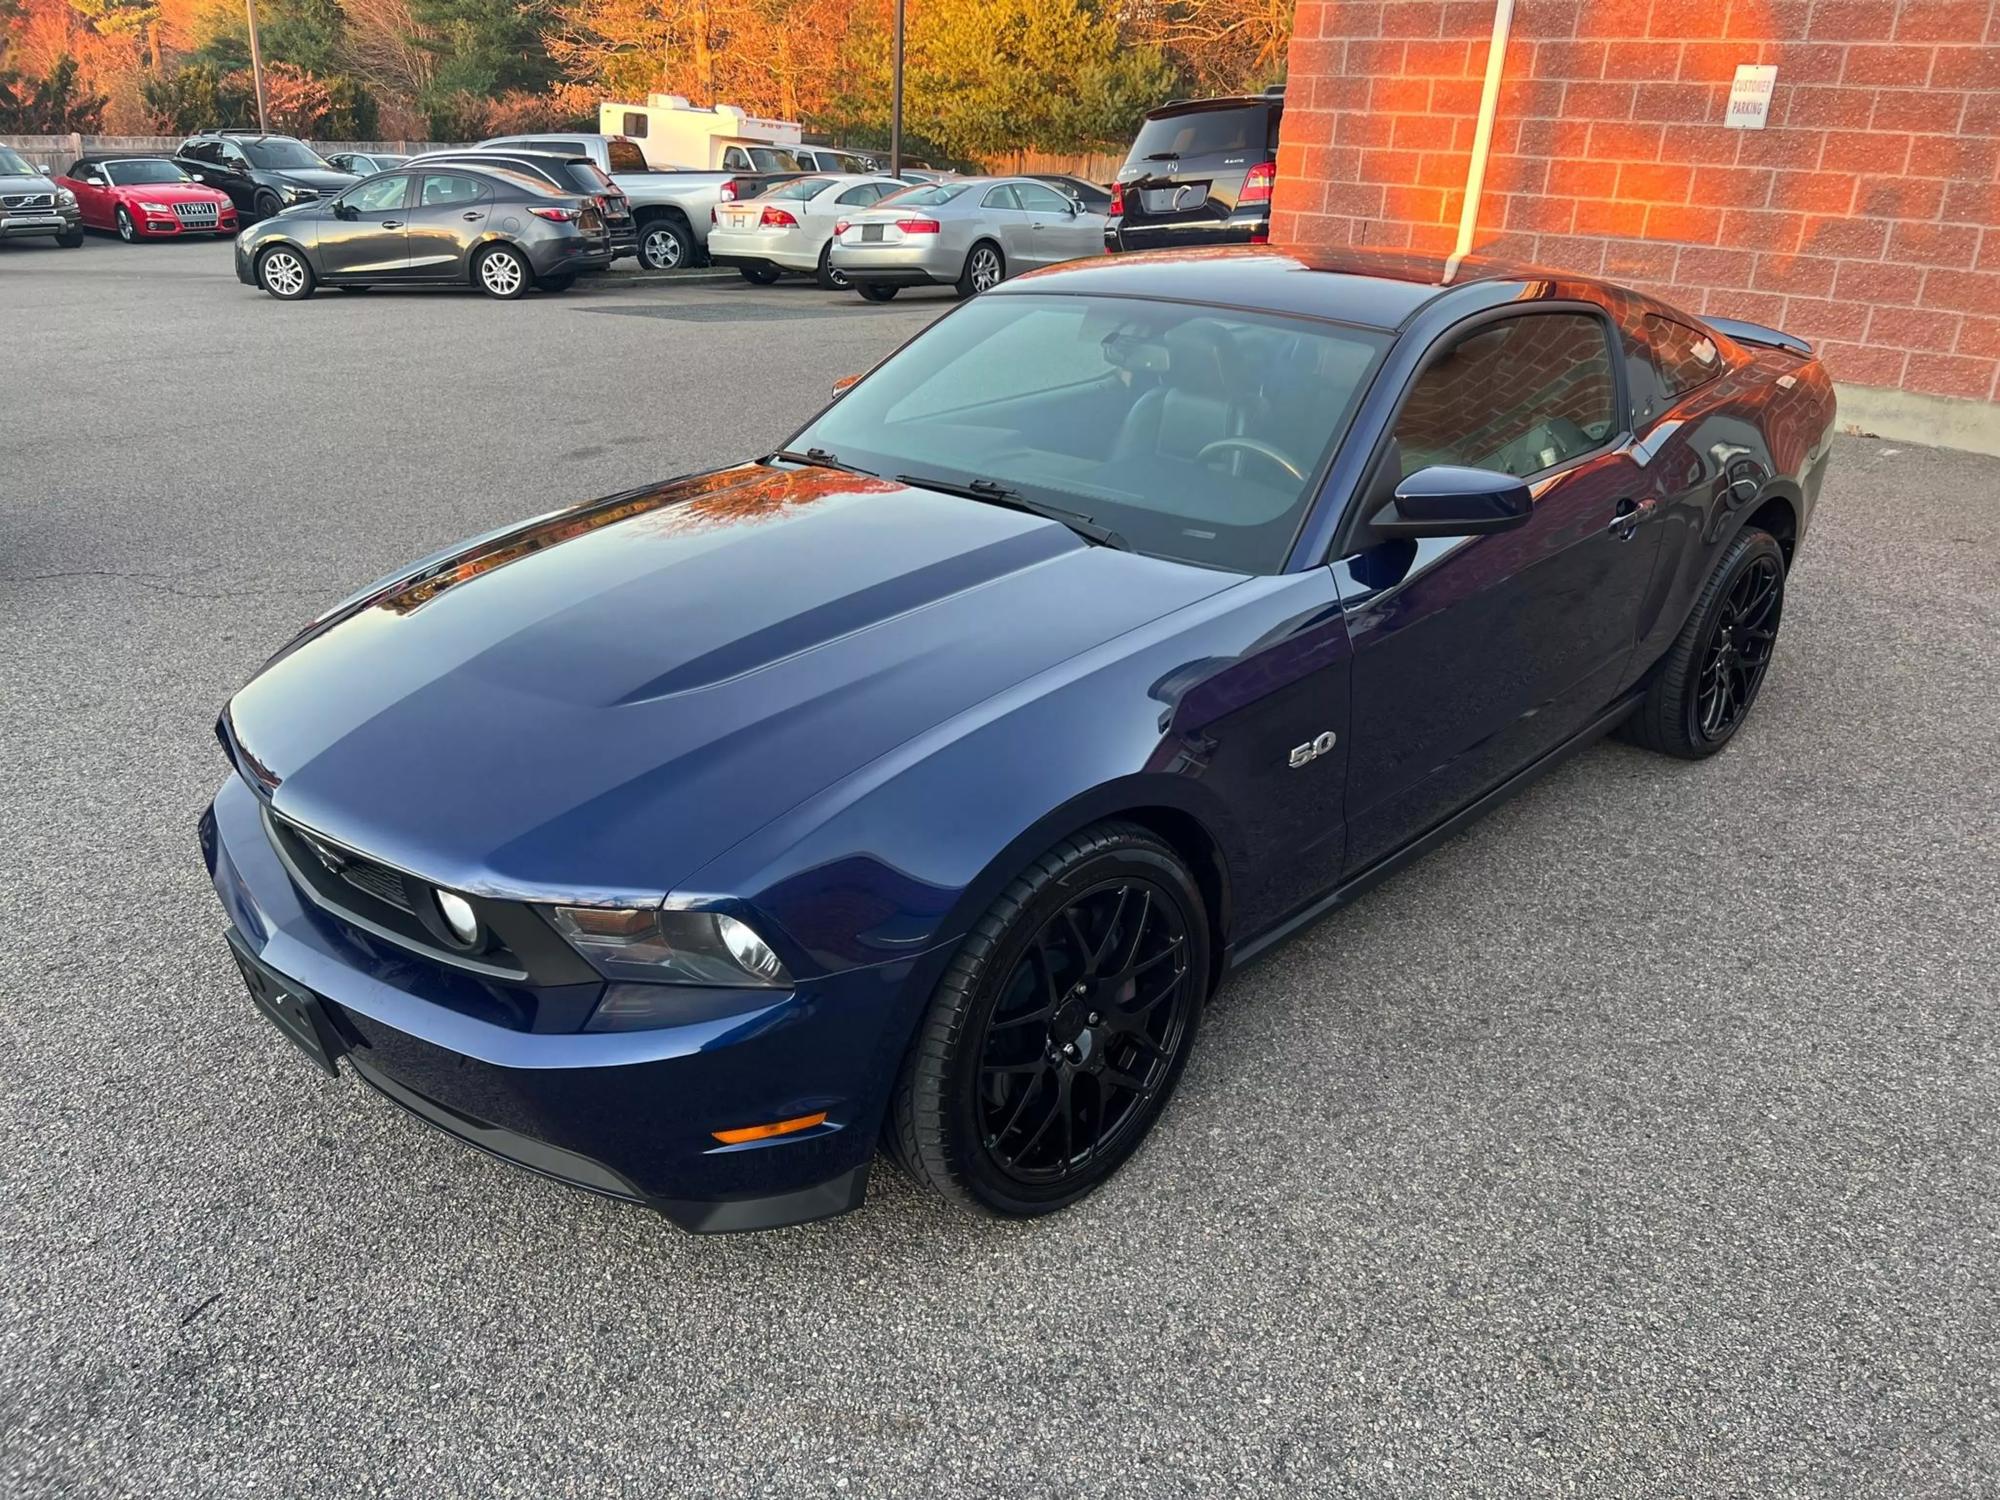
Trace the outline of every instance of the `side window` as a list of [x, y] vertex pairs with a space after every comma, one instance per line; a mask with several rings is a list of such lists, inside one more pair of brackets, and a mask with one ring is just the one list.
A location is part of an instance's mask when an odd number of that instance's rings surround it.
[[649, 120], [646, 114], [628, 111], [622, 115], [622, 134], [634, 138], [644, 138], [648, 135]]
[[1521, 476], [1552, 468], [1599, 446], [1617, 431], [1615, 378], [1604, 322], [1594, 315], [1578, 313], [1525, 314], [1475, 329], [1457, 340], [1419, 376], [1395, 425], [1404, 476], [1434, 463], [1486, 468]]
[[221, 143], [213, 148], [218, 154], [221, 165], [230, 170], [238, 172], [247, 172], [249, 167], [246, 157], [238, 148], [227, 143]]
[[72, 180], [80, 180], [91, 172], [92, 164], [82, 160], [78, 160], [70, 165], [62, 174]]
[[835, 203], [846, 206], [863, 206], [875, 203], [883, 194], [885, 190], [884, 184], [862, 183], [847, 189], [836, 197]]
[[982, 207], [990, 209], [1018, 210], [1021, 206], [1013, 185], [1002, 184], [989, 189], [982, 201]]
[[422, 179], [419, 206], [447, 206], [473, 203], [480, 198], [482, 190], [477, 180], [453, 174], [426, 174]]
[[215, 142], [198, 140], [187, 143], [183, 148], [183, 154], [190, 159], [209, 164], [218, 162], [217, 146]]
[[723, 166], [726, 170], [738, 171], [746, 171], [750, 169], [750, 160], [746, 152], [740, 147], [730, 146], [724, 151]]
[[1646, 337], [1664, 396], [1670, 401], [1714, 378], [1723, 369], [1720, 353], [1711, 337], [1673, 319], [1649, 313], [1644, 320]]
[[341, 198], [341, 204], [364, 213], [385, 212], [401, 208], [409, 179], [400, 173], [368, 180], [352, 189]]
[[1015, 185], [1015, 190], [1023, 207], [1033, 212], [1060, 214], [1067, 214], [1074, 205], [1072, 200], [1050, 187], [1040, 184], [1023, 183]]

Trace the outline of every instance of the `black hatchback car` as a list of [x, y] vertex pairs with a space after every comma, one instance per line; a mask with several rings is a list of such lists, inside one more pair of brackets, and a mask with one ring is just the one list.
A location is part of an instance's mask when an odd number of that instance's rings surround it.
[[1148, 113], [1112, 189], [1104, 247], [1109, 252], [1268, 242], [1280, 123], [1284, 104], [1282, 84], [1261, 95], [1175, 101]]
[[496, 299], [516, 299], [535, 287], [552, 293], [567, 289], [579, 274], [608, 266], [612, 248], [602, 217], [592, 197], [557, 193], [542, 182], [506, 168], [454, 166], [378, 174], [323, 203], [298, 207], [248, 228], [236, 238], [235, 267], [239, 279], [281, 300], [303, 300], [321, 283], [342, 287], [390, 285], [474, 285]]
[[291, 206], [336, 195], [359, 180], [355, 174], [338, 170], [303, 142], [293, 137], [238, 130], [208, 130], [184, 141], [172, 160], [193, 177], [226, 193], [243, 216], [260, 219], [270, 217]]

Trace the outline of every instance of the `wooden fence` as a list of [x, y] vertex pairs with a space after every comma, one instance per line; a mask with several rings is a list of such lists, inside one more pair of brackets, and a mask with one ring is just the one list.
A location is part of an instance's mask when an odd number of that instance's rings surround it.
[[1031, 151], [1016, 151], [990, 160], [987, 165], [991, 172], [1004, 175], [1045, 174], [1071, 175], [1093, 183], [1110, 185], [1124, 160], [1123, 153], [1054, 153]]
[[[0, 144], [14, 148], [34, 166], [47, 166], [58, 174], [81, 156], [120, 153], [144, 156], [171, 156], [189, 136], [117, 136], [72, 134], [53, 135], [21, 135], [0, 137]], [[415, 153], [446, 148], [443, 143], [380, 140], [374, 141], [328, 141], [313, 143], [322, 156], [341, 151]]]

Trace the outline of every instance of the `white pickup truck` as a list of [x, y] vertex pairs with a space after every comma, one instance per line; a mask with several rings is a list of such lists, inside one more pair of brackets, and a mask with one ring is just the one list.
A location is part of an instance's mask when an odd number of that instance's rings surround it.
[[621, 135], [578, 133], [546, 133], [493, 138], [479, 142], [473, 149], [529, 150], [588, 155], [629, 199], [637, 225], [639, 261], [648, 270], [670, 270], [704, 261], [713, 210], [719, 202], [755, 196], [774, 183], [801, 174], [796, 171], [755, 172], [661, 169], [649, 166], [637, 143]]

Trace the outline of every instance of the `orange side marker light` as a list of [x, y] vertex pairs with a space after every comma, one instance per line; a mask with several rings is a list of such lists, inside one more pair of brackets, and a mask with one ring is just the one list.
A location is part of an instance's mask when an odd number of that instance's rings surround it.
[[826, 1110], [813, 1114], [771, 1123], [712, 1132], [714, 1138], [723, 1144], [734, 1145], [765, 1139], [809, 1129], [824, 1123], [828, 1117]]

